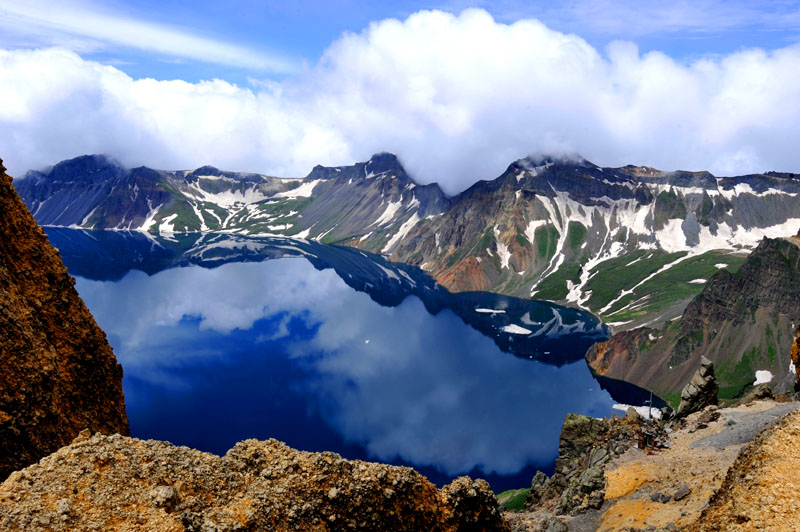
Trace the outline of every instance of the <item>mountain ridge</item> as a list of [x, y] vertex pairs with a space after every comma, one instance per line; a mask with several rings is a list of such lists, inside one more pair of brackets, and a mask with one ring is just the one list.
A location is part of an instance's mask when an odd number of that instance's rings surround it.
[[128, 229], [157, 233], [222, 231], [248, 235], [289, 236], [352, 246], [424, 269], [447, 288], [458, 291], [487, 290], [509, 295], [547, 299], [590, 310], [616, 327], [628, 328], [674, 318], [700, 289], [699, 283], [722, 267], [737, 268], [762, 237], [794, 234], [800, 226], [800, 180], [796, 174], [776, 172], [719, 178], [707, 172], [663, 171], [644, 166], [602, 168], [580, 157], [531, 156], [512, 162], [498, 178], [479, 182], [451, 197], [436, 184], [416, 184], [393, 154], [379, 153], [367, 161], [339, 167], [315, 166], [305, 178], [293, 179], [220, 170], [206, 165], [195, 170], [165, 171], [140, 167], [126, 170], [105, 156], [86, 156], [57, 164], [48, 172], [31, 172], [17, 185], [21, 195], [41, 224], [87, 228]]

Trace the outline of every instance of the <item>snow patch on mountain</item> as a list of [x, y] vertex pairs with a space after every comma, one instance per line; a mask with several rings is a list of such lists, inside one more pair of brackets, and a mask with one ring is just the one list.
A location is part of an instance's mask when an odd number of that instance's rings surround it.
[[310, 197], [312, 194], [315, 187], [319, 184], [321, 180], [311, 180], [302, 184], [298, 187], [287, 191], [276, 193], [271, 197], [283, 197], [287, 198]]
[[406, 222], [402, 224], [399, 230], [395, 234], [387, 243], [381, 252], [385, 253], [391, 250], [401, 239], [405, 237], [408, 233], [421, 219], [416, 211]]
[[536, 228], [544, 226], [548, 223], [546, 220], [531, 220], [525, 230], [524, 233], [528, 241], [532, 244], [534, 244], [534, 239]]
[[159, 233], [174, 233], [174, 224], [172, 223], [179, 214], [175, 213], [168, 216], [163, 219], [159, 226]]
[[377, 225], [380, 226], [392, 222], [394, 219], [395, 215], [402, 206], [402, 201], [392, 202], [394, 201], [389, 201], [384, 211], [381, 215], [371, 226]]

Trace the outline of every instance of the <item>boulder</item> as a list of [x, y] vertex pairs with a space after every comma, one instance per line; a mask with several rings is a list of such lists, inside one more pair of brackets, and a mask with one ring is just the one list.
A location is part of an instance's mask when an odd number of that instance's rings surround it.
[[542, 501], [550, 498], [550, 480], [544, 472], [538, 470], [532, 479], [530, 491], [526, 497], [525, 503], [525, 507], [529, 509], [533, 509]]
[[689, 383], [684, 387], [681, 393], [681, 401], [678, 409], [676, 413], [677, 417], [684, 417], [690, 414], [701, 410], [710, 405], [716, 405], [718, 401], [717, 393], [718, 395], [719, 386], [714, 374], [714, 363], [705, 357], [701, 357], [701, 363], [699, 368], [693, 376]]
[[750, 402], [755, 400], [772, 399], [775, 397], [770, 386], [767, 382], [759, 384], [745, 396], [741, 401], [745, 403]]
[[629, 406], [626, 410], [626, 417], [629, 421], [637, 423], [641, 421], [642, 417], [640, 415], [633, 406]]

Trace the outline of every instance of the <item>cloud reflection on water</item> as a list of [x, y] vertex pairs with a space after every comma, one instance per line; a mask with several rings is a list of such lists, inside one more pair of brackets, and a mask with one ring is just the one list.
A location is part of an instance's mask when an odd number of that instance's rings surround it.
[[[326, 421], [348, 441], [364, 445], [371, 455], [386, 462], [397, 457], [419, 465], [433, 465], [452, 475], [480, 467], [483, 471], [509, 475], [532, 463], [547, 463], [555, 457], [559, 430], [565, 413], [575, 411], [595, 415], [609, 414], [612, 400], [600, 390], [582, 360], [560, 368], [522, 359], [500, 351], [493, 341], [467, 325], [448, 309], [432, 317], [418, 298], [411, 296], [397, 307], [381, 307], [366, 294], [352, 290], [331, 270], [318, 271], [303, 259], [284, 259], [255, 263], [228, 263], [212, 270], [195, 267], [165, 270], [151, 277], [133, 270], [116, 284], [78, 279], [78, 289], [106, 332], [127, 374], [180, 392], [191, 389], [191, 378], [180, 370], [195, 365], [237, 363], [219, 338], [234, 337], [258, 352], [260, 343], [282, 337], [282, 352], [263, 352], [263, 356], [288, 356], [311, 373], [302, 384], [305, 394], [321, 406]], [[302, 319], [311, 334], [287, 336], [289, 319]]]

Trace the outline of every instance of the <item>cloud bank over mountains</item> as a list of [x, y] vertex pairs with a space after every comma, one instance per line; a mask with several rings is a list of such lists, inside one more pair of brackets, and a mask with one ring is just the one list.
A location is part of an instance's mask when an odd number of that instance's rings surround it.
[[642, 55], [631, 42], [616, 42], [599, 51], [577, 35], [559, 33], [532, 19], [502, 25], [483, 10], [471, 9], [455, 15], [437, 11], [421, 11], [402, 21], [391, 19], [375, 22], [359, 34], [346, 34], [332, 43], [318, 63], [279, 82], [254, 80], [249, 88], [218, 80], [195, 83], [133, 79], [116, 68], [83, 59], [75, 53], [59, 48], [0, 51], [0, 151], [13, 176], [84, 153], [107, 153], [127, 164], [176, 169], [210, 164], [227, 169], [253, 171], [282, 176], [304, 176], [315, 164], [338, 165], [366, 159], [376, 151], [396, 152], [418, 182], [440, 182], [448, 193], [458, 192], [477, 180], [497, 177], [511, 161], [531, 153], [578, 153], [601, 165], [645, 164], [665, 169], [709, 170], [720, 175], [775, 170], [800, 171], [800, 153], [795, 146], [800, 130], [800, 44], [772, 51], [749, 49], [683, 64], [657, 51]]

